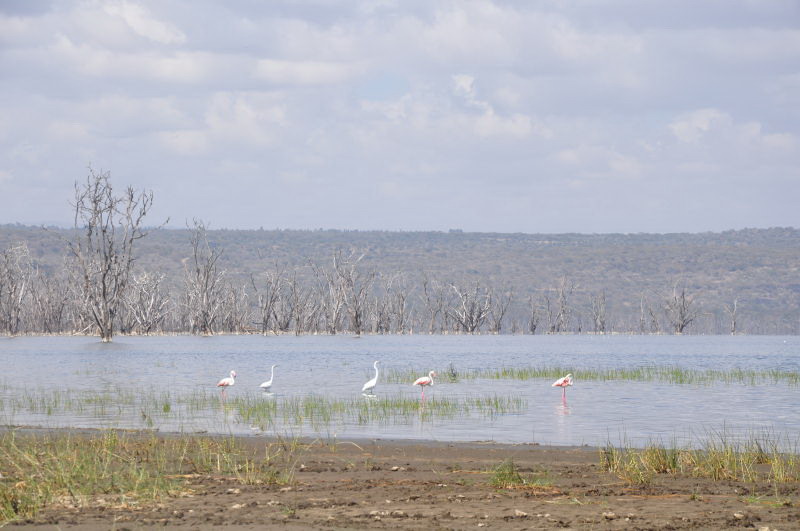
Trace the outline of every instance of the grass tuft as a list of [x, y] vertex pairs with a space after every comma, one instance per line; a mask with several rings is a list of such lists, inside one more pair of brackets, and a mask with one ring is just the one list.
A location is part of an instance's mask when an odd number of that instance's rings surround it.
[[717, 481], [726, 480], [751, 482], [766, 481], [779, 484], [800, 482], [800, 458], [797, 451], [781, 450], [789, 446], [775, 439], [751, 437], [749, 441], [741, 442], [727, 437], [722, 433], [709, 436], [697, 450], [651, 443], [645, 449], [635, 449], [628, 446], [620, 448], [610, 443], [600, 450], [600, 464], [603, 469], [612, 473], [629, 484], [648, 485], [657, 474], [668, 474], [707, 478]]
[[132, 506], [157, 502], [161, 499], [187, 491], [187, 478], [194, 474], [213, 474], [227, 476], [244, 484], [263, 483], [275, 484], [291, 481], [295, 459], [291, 452], [287, 453], [275, 448], [275, 443], [267, 444], [264, 457], [258, 456], [232, 438], [191, 437], [161, 438], [122, 434], [116, 431], [108, 431], [95, 435], [58, 434], [54, 435], [22, 434], [11, 431], [0, 436], [0, 525], [22, 518], [32, 517], [42, 508], [55, 501], [78, 506], [92, 502], [101, 495], [120, 505]]

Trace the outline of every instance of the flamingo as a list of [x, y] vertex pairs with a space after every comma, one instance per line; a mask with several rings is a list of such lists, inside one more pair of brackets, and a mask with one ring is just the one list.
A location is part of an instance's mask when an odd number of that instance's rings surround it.
[[375, 377], [365, 383], [362, 388], [362, 394], [367, 395], [367, 394], [372, 395], [374, 394], [374, 389], [378, 381], [379, 373], [378, 367], [379, 361], [374, 361]]
[[434, 383], [434, 379], [437, 375], [435, 371], [430, 371], [428, 376], [424, 376], [417, 379], [412, 385], [416, 386], [417, 385], [421, 386], [422, 391], [421, 400], [424, 401], [424, 394], [426, 386], [432, 386]]
[[230, 376], [222, 379], [217, 383], [217, 387], [221, 387], [221, 391], [223, 398], [225, 395], [225, 390], [229, 387], [235, 385], [236, 372], [233, 370], [230, 371]]
[[272, 365], [271, 370], [271, 375], [269, 380], [262, 383], [259, 387], [268, 393], [271, 392], [271, 388], [274, 378], [274, 369], [277, 365]]
[[571, 373], [570, 373], [554, 382], [551, 387], [562, 387], [562, 398], [565, 399], [566, 387], [573, 385], [573, 378]]

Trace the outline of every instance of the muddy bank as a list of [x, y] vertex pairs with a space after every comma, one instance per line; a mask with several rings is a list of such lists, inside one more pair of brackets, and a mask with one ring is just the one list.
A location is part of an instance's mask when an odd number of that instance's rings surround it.
[[[242, 529], [292, 528], [297, 529], [531, 529], [554, 528], [591, 529], [718, 529], [735, 527], [779, 530], [800, 528], [800, 494], [797, 483], [743, 482], [659, 474], [648, 485], [634, 486], [603, 470], [598, 449], [469, 443], [457, 444], [434, 442], [362, 441], [295, 441], [290, 458], [283, 465], [290, 468], [291, 479], [283, 482], [246, 484], [232, 474], [188, 474], [180, 491], [156, 504], [141, 504], [122, 496], [95, 496], [78, 502], [62, 497], [29, 519], [8, 524], [12, 529], [133, 529], [168, 526], [207, 529], [223, 526]], [[257, 455], [276, 442], [247, 436], [236, 441]], [[504, 477], [497, 472], [499, 465], [511, 462], [517, 479], [503, 486]]]

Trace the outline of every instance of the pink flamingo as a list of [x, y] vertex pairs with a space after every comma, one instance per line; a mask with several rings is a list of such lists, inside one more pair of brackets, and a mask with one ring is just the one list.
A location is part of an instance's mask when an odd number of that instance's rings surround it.
[[562, 387], [562, 400], [565, 400], [566, 387], [573, 385], [573, 378], [571, 373], [570, 373], [554, 382], [551, 387]]
[[235, 385], [236, 372], [233, 370], [230, 371], [230, 376], [222, 379], [217, 383], [217, 387], [221, 388], [221, 395], [224, 399], [226, 389]]
[[416, 386], [417, 385], [421, 386], [422, 392], [421, 399], [424, 403], [424, 394], [426, 386], [432, 386], [434, 383], [434, 379], [437, 375], [435, 371], [430, 371], [428, 376], [424, 376], [417, 379], [412, 385]]

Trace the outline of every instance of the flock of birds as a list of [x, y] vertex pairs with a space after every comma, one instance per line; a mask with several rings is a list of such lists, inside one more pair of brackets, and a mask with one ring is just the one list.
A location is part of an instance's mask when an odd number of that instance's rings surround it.
[[[434, 371], [430, 371], [427, 376], [423, 376], [415, 380], [412, 385], [421, 387], [421, 400], [425, 401], [425, 388], [434, 384], [434, 379], [438, 374]], [[374, 390], [378, 382], [379, 374], [379, 370], [378, 366], [380, 362], [376, 360], [373, 365], [375, 372], [375, 376], [364, 384], [362, 388], [362, 393], [365, 397], [374, 395]], [[571, 373], [555, 381], [551, 387], [562, 387], [562, 399], [566, 399], [566, 388], [573, 385], [573, 377]], [[217, 383], [217, 387], [221, 388], [221, 392], [224, 399], [226, 389], [235, 385], [236, 371], [230, 370], [230, 376], [222, 379]], [[274, 372], [276, 365], [272, 365], [271, 370], [270, 379], [262, 383], [259, 387], [266, 393], [271, 393], [271, 390], [274, 378]]]

